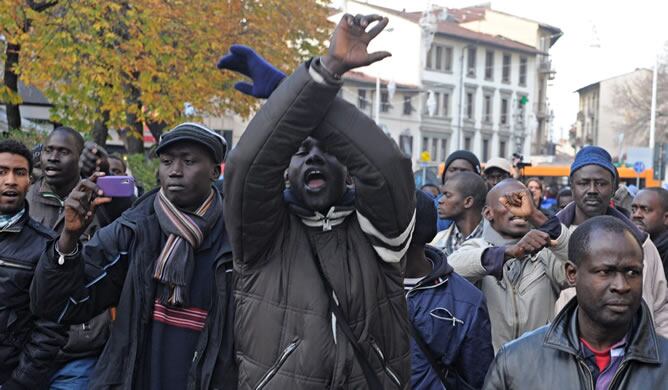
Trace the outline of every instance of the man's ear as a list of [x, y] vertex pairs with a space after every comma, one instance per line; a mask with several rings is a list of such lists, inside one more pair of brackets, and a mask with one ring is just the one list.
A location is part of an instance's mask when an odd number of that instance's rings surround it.
[[485, 205], [483, 209], [482, 214], [485, 219], [491, 223], [492, 221], [493, 223], [493, 217], [491, 208], [487, 205]]
[[573, 262], [569, 261], [567, 261], [564, 266], [565, 268], [565, 273], [566, 279], [570, 286], [574, 287], [576, 283], [577, 277], [577, 267]]
[[214, 165], [212, 168], [210, 177], [211, 181], [217, 181], [221, 174], [221, 168], [220, 164], [214, 164]]
[[467, 196], [464, 200], [464, 201], [463, 205], [465, 209], [469, 209], [473, 207], [475, 202], [473, 197], [471, 196]]

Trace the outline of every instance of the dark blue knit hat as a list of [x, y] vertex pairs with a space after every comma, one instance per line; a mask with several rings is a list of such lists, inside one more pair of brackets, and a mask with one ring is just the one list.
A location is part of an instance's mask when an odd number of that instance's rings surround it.
[[570, 168], [570, 176], [574, 175], [574, 172], [583, 167], [589, 165], [597, 165], [609, 171], [613, 175], [613, 180], [617, 180], [618, 174], [616, 167], [613, 165], [611, 155], [604, 149], [597, 146], [587, 146], [583, 148], [576, 154], [575, 159]]

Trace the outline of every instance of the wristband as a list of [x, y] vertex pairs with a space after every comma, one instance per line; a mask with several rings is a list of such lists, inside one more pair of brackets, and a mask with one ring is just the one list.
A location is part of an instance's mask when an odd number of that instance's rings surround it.
[[78, 241], [74, 249], [71, 253], [64, 254], [59, 250], [58, 246], [58, 242], [56, 241], [54, 245], [54, 248], [55, 252], [59, 255], [57, 263], [60, 265], [64, 265], [66, 257], [67, 258], [71, 258], [75, 256], [79, 253], [79, 245]]

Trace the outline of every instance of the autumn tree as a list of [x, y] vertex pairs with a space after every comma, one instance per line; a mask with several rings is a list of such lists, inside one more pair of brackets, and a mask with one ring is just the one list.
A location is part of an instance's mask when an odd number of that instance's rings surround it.
[[21, 129], [21, 119], [19, 105], [21, 99], [19, 95], [18, 84], [19, 78], [17, 71], [21, 53], [21, 43], [31, 29], [31, 15], [45, 11], [57, 4], [57, 0], [38, 1], [30, 0], [26, 1], [18, 0], [0, 0], [0, 52], [0, 62], [3, 66], [3, 77], [0, 86], [0, 102], [4, 103], [6, 107], [7, 122], [10, 129]]
[[[636, 144], [649, 145], [650, 113], [651, 109], [653, 74], [652, 70], [632, 81], [623, 84], [617, 87], [614, 103], [618, 112], [623, 114], [623, 122], [618, 126], [617, 131], [623, 132], [628, 139], [633, 139]], [[668, 143], [668, 43], [667, 41], [663, 54], [659, 59], [657, 86], [656, 127], [655, 139], [657, 143]]]
[[190, 103], [201, 113], [220, 115], [229, 110], [246, 115], [256, 102], [238, 93], [230, 87], [237, 76], [216, 69], [215, 62], [234, 43], [242, 43], [255, 48], [277, 66], [287, 71], [293, 68], [306, 56], [318, 53], [328, 35], [327, 8], [319, 1], [275, 0], [236, 1], [223, 2], [212, 0], [185, 1], [173, 0], [80, 0], [60, 2], [44, 12], [34, 13], [32, 27], [21, 43], [22, 56], [16, 68], [23, 81], [41, 88], [54, 105], [54, 119], [83, 131], [94, 131], [95, 138], [103, 144], [108, 128], [115, 128], [130, 133], [130, 152], [142, 150], [141, 134], [145, 124], [157, 137], [164, 128], [183, 119], [184, 102]]

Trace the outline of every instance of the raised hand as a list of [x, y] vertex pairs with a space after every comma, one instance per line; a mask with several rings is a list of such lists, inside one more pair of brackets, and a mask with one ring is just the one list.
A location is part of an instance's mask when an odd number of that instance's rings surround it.
[[527, 218], [531, 216], [535, 208], [531, 195], [527, 190], [523, 190], [504, 194], [504, 195], [499, 198], [499, 202], [511, 212], [515, 217]]
[[81, 176], [85, 177], [89, 177], [95, 172], [109, 173], [109, 169], [108, 154], [104, 148], [91, 141], [85, 142], [85, 144], [80, 156], [79, 164]]
[[71, 252], [74, 248], [79, 238], [90, 224], [95, 214], [96, 207], [102, 204], [111, 202], [112, 198], [103, 196], [103, 192], [99, 189], [95, 183], [98, 177], [103, 176], [103, 174], [98, 172], [92, 175], [90, 178], [81, 180], [68, 196], [64, 203], [64, 229], [59, 240], [58, 248], [63, 252]]
[[[390, 56], [391, 53], [384, 51], [369, 53], [367, 51], [368, 44], [387, 26], [388, 22], [387, 18], [376, 15], [361, 15], [353, 16], [349, 14], [345, 14], [337, 26], [333, 34], [329, 48], [328, 55], [322, 59], [324, 66], [334, 74], [341, 75], [350, 70], [359, 67], [366, 66]], [[378, 23], [367, 32], [366, 30], [368, 26], [376, 21]]]
[[243, 45], [231, 45], [230, 52], [221, 58], [216, 66], [220, 69], [228, 69], [242, 74], [252, 79], [254, 83], [242, 82], [237, 82], [234, 86], [237, 90], [245, 94], [260, 98], [268, 98], [275, 89], [286, 76], [286, 75], [264, 59], [251, 48]]
[[536, 253], [543, 249], [543, 248], [556, 245], [556, 241], [550, 239], [549, 234], [539, 230], [531, 230], [516, 244], [507, 246], [505, 252], [506, 258], [519, 258], [525, 255], [531, 255]]

